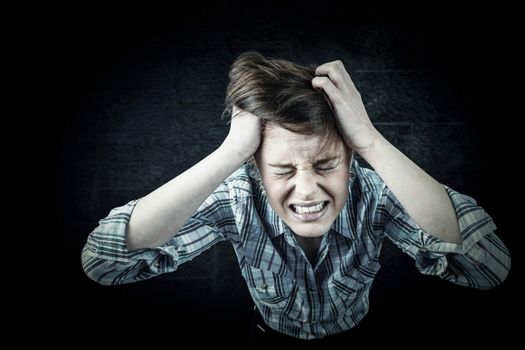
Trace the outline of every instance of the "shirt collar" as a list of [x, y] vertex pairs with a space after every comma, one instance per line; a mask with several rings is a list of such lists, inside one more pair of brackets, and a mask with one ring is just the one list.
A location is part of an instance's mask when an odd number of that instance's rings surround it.
[[358, 175], [360, 172], [359, 164], [355, 158], [353, 158], [349, 168], [350, 178], [348, 188], [348, 197], [340, 213], [334, 222], [331, 227], [332, 230], [348, 238], [355, 240], [356, 238], [356, 229], [355, 214], [354, 214], [358, 200], [354, 198], [359, 192], [357, 188], [358, 184]]
[[[351, 188], [349, 190], [349, 195], [340, 213], [332, 224], [331, 226], [331, 230], [341, 235], [351, 239], [355, 239], [355, 228], [352, 222], [352, 218], [350, 214], [350, 210], [352, 210], [352, 197]], [[351, 187], [350, 183], [349, 187]]]
[[272, 220], [273, 218], [273, 225], [270, 225], [270, 229], [267, 230], [269, 236], [272, 240], [276, 237], [285, 234], [291, 235], [291, 230], [288, 226], [273, 210], [268, 202], [269, 213], [271, 217]]

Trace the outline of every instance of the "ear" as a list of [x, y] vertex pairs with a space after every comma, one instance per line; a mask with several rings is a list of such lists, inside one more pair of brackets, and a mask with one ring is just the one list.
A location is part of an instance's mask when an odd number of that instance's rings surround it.
[[347, 149], [349, 161], [351, 164], [354, 156], [355, 150], [349, 147]]
[[254, 160], [259, 164], [260, 164], [262, 156], [262, 150], [264, 146], [265, 140], [265, 136], [264, 129], [263, 132], [261, 134], [261, 138], [259, 146], [253, 155]]
[[343, 146], [344, 152], [346, 152], [347, 158], [348, 160], [352, 159], [354, 150], [348, 146], [344, 141], [339, 141], [341, 142]]
[[259, 169], [259, 165], [261, 164], [261, 154], [260, 156], [261, 151], [261, 147], [259, 145], [259, 147], [252, 157], [251, 159], [257, 168]]

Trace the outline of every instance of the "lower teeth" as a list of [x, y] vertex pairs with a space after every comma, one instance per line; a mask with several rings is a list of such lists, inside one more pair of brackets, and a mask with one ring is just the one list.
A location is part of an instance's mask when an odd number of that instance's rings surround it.
[[310, 212], [303, 212], [299, 213], [295, 208], [293, 210], [300, 215], [307, 214], [313, 214], [318, 213], [322, 211], [326, 205], [325, 203], [318, 211]]

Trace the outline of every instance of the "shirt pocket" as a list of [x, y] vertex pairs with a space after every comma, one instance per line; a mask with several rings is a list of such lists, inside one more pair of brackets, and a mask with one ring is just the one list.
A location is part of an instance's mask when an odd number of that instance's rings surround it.
[[275, 274], [274, 272], [257, 268], [247, 264], [243, 270], [243, 276], [247, 282], [250, 294], [254, 300], [272, 309], [281, 309], [286, 307], [292, 298], [292, 292], [295, 287], [295, 280]]
[[368, 296], [369, 289], [380, 266], [379, 261], [370, 260], [366, 266], [359, 269], [353, 268], [346, 272], [341, 269], [334, 273], [329, 280], [329, 291], [334, 305], [335, 313], [338, 315], [344, 314], [347, 310], [359, 305], [359, 302]]

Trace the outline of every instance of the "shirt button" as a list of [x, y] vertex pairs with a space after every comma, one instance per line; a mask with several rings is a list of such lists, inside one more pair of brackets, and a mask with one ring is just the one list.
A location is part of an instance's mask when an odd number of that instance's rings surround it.
[[314, 287], [310, 287], [310, 291], [313, 292], [315, 292], [317, 289]]
[[161, 265], [159, 264], [161, 263], [157, 262], [153, 265], [157, 268]]
[[260, 289], [267, 289], [268, 285], [267, 283], [263, 283], [260, 285]]
[[160, 250], [160, 254], [162, 255], [166, 255], [167, 254], [164, 250]]

